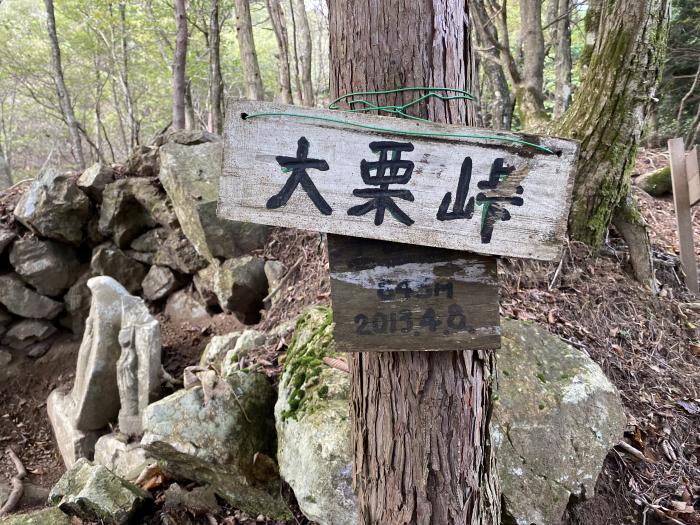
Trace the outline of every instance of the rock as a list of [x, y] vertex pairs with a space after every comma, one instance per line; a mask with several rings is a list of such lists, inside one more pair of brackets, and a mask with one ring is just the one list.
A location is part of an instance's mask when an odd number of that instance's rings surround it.
[[89, 315], [91, 296], [91, 292], [87, 285], [88, 280], [93, 276], [88, 267], [82, 274], [74, 284], [70, 288], [63, 298], [67, 314], [66, 318], [62, 320], [62, 324], [71, 329], [74, 334], [78, 335], [82, 335], [85, 327], [85, 321]]
[[1, 303], [0, 306], [0, 331], [2, 331], [2, 328], [6, 326], [12, 322], [13, 318], [13, 317]]
[[131, 293], [135, 293], [141, 289], [141, 284], [147, 272], [146, 266], [126, 256], [123, 251], [111, 244], [103, 244], [94, 249], [91, 262], [91, 271], [95, 275], [112, 277], [128, 290]]
[[114, 181], [114, 170], [109, 166], [101, 163], [97, 163], [84, 171], [75, 184], [85, 193], [96, 202], [102, 202], [102, 198], [103, 192], [106, 186]]
[[35, 343], [46, 339], [55, 333], [57, 330], [53, 324], [45, 320], [33, 319], [24, 319], [13, 324], [4, 336], [1, 343], [17, 350], [23, 350]]
[[184, 274], [192, 274], [205, 267], [207, 263], [205, 259], [199, 255], [193, 246], [182, 231], [178, 229], [170, 232], [167, 238], [160, 246], [154, 257], [154, 263], [160, 265], [169, 267], [174, 270]]
[[197, 515], [216, 514], [220, 509], [215, 493], [211, 487], [195, 487], [189, 492], [176, 483], [174, 483], [164, 492], [165, 501], [164, 508], [169, 511], [173, 511], [182, 510]]
[[161, 227], [150, 230], [133, 240], [130, 245], [132, 249], [141, 252], [149, 252], [153, 253], [157, 252], [161, 245], [168, 237], [168, 229]]
[[350, 375], [323, 364], [322, 357], [334, 354], [332, 314], [327, 308], [314, 308], [306, 312], [298, 322], [294, 338], [287, 352], [275, 413], [278, 442], [277, 457], [282, 478], [292, 487], [301, 510], [307, 518], [322, 525], [354, 525], [357, 521], [356, 502], [352, 487], [352, 459], [350, 437], [349, 399]]
[[262, 306], [262, 300], [267, 293], [267, 282], [264, 271], [264, 259], [253, 256], [244, 256], [230, 259], [221, 264], [215, 261], [206, 268], [200, 271], [197, 276], [197, 282], [200, 288], [205, 294], [210, 293], [214, 295], [222, 309], [241, 313], [247, 317], [257, 315], [258, 311]]
[[173, 228], [176, 224], [176, 218], [170, 207], [166, 196], [153, 180], [142, 178], [129, 178], [115, 181], [105, 187], [98, 226], [100, 233], [106, 236], [111, 236], [119, 248], [126, 248], [135, 239], [146, 231], [159, 225]]
[[647, 173], [640, 176], [636, 179], [636, 185], [650, 195], [656, 197], [661, 197], [672, 193], [672, 184], [670, 166], [666, 166], [653, 172]]
[[221, 368], [223, 377], [227, 377], [240, 368], [246, 368], [242, 363], [244, 358], [253, 350], [265, 345], [269, 341], [268, 337], [265, 333], [253, 330], [244, 330], [236, 340], [233, 348], [226, 352]]
[[36, 510], [25, 513], [12, 515], [2, 520], [2, 525], [71, 525], [72, 522], [69, 516], [57, 508], [48, 508], [46, 509]]
[[222, 361], [227, 352], [231, 350], [235, 347], [236, 342], [240, 336], [242, 332], [233, 332], [231, 333], [219, 336], [213, 336], [205, 348], [200, 358], [199, 365], [205, 368], [212, 364]]
[[44, 237], [70, 244], [79, 244], [83, 238], [83, 228], [87, 221], [90, 211], [90, 203], [88, 198], [75, 184], [69, 177], [52, 170], [45, 170], [32, 183], [28, 190], [20, 199], [14, 211], [15, 218], [26, 227]]
[[0, 367], [4, 367], [11, 363], [12, 359], [12, 355], [9, 351], [1, 349], [0, 350]]
[[225, 379], [220, 378], [212, 371], [206, 371], [201, 377], [201, 386], [179, 391], [149, 406], [145, 411], [143, 445], [149, 453], [167, 464], [166, 470], [177, 478], [189, 479], [199, 483], [212, 485], [217, 494], [233, 505], [253, 515], [264, 514], [273, 518], [280, 518], [289, 514], [279, 494], [279, 479], [265, 482], [257, 480], [252, 476], [254, 455], [259, 452], [269, 455], [274, 453], [274, 430], [273, 407], [276, 393], [263, 374], [248, 372], [238, 372]]
[[64, 462], [68, 468], [79, 458], [92, 458], [95, 443], [109, 423], [116, 420], [120, 406], [119, 391], [117, 383], [116, 365], [121, 353], [118, 337], [122, 318], [122, 298], [128, 296], [128, 292], [114, 279], [102, 276], [92, 278], [87, 282], [92, 294], [90, 313], [86, 323], [86, 329], [78, 354], [75, 382], [68, 396], [59, 390], [52, 391], [47, 402], [49, 417]]
[[142, 298], [124, 295], [121, 299], [122, 312], [119, 339], [122, 351], [116, 366], [117, 383], [119, 389], [120, 409], [118, 418], [120, 431], [128, 436], [134, 436], [142, 433], [142, 415], [146, 407], [160, 395], [161, 360], [161, 349], [160, 326], [157, 320], [151, 315]]
[[591, 497], [606, 454], [622, 437], [626, 419], [617, 391], [605, 376], [599, 366], [582, 353], [534, 324], [504, 319], [502, 345], [498, 355], [499, 381], [498, 398], [495, 403], [492, 428], [493, 442], [497, 448], [498, 470], [505, 501], [504, 512], [518, 523], [545, 525], [559, 523], [572, 494], [581, 498]]
[[249, 253], [253, 250], [264, 246], [269, 232], [269, 227], [250, 223], [242, 223], [221, 219], [216, 216], [219, 180], [222, 173], [222, 159], [223, 145], [221, 141], [211, 142], [198, 141], [188, 141], [189, 146], [174, 142], [164, 145], [160, 151], [161, 169], [159, 175], [160, 180], [173, 203], [176, 214], [185, 234], [190, 240], [200, 255], [212, 263], [214, 257], [229, 258]]
[[284, 264], [279, 261], [271, 260], [265, 262], [264, 271], [268, 284], [268, 295], [275, 293], [270, 299], [271, 303], [275, 304], [279, 299], [283, 297], [280, 288], [282, 280], [286, 274], [286, 270]]
[[135, 148], [125, 164], [125, 170], [127, 174], [140, 177], [149, 178], [157, 176], [159, 171], [158, 152], [158, 147], [141, 145]]
[[191, 130], [181, 129], [179, 130], [170, 130], [162, 137], [162, 141], [160, 145], [171, 142], [183, 145], [196, 145], [211, 142], [221, 142], [221, 137], [203, 130]]
[[79, 277], [80, 264], [74, 251], [71, 247], [51, 240], [42, 240], [30, 235], [15, 242], [10, 252], [10, 262], [18, 274], [40, 294], [48, 296], [56, 296], [66, 291], [75, 281]]
[[2, 255], [6, 249], [10, 246], [16, 237], [16, 234], [11, 230], [0, 225], [0, 255]]
[[158, 301], [169, 296], [181, 285], [182, 281], [173, 271], [166, 267], [158, 266], [152, 266], [142, 283], [143, 292], [146, 299], [150, 301]]
[[51, 491], [49, 498], [49, 502], [68, 514], [84, 520], [96, 520], [102, 523], [120, 525], [127, 523], [134, 515], [151, 497], [149, 493], [134, 485], [117, 477], [105, 467], [100, 465], [92, 465], [87, 459], [81, 459], [69, 470], [65, 473]]
[[24, 282], [14, 273], [12, 274], [0, 275], [0, 302], [11, 312], [16, 315], [27, 318], [40, 319], [54, 319], [63, 309], [63, 304], [47, 297], [43, 296], [28, 288]]
[[138, 442], [134, 443], [128, 443], [128, 437], [123, 434], [112, 433], [100, 437], [95, 446], [94, 463], [104, 466], [121, 478], [132, 482], [136, 481], [143, 471], [151, 465], [155, 464], [155, 460], [151, 459]]
[[174, 293], [168, 298], [164, 312], [171, 320], [180, 323], [202, 324], [208, 322], [211, 318], [204, 305], [195, 298], [190, 290], [184, 289]]

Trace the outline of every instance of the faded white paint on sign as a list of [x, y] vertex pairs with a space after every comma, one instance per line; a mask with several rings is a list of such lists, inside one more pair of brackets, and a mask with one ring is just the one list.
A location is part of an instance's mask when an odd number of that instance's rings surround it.
[[[578, 146], [569, 141], [391, 118], [296, 107], [272, 103], [234, 101], [228, 105], [223, 170], [218, 215], [228, 219], [481, 253], [548, 260], [557, 258], [565, 234]], [[546, 153], [531, 146], [489, 138], [458, 138], [454, 134], [489, 135], [536, 143], [557, 153]], [[403, 135], [399, 131], [453, 135], [449, 137]], [[257, 113], [286, 113], [282, 116], [274, 115], [244, 118]], [[321, 119], [340, 119], [357, 125], [341, 124]], [[367, 126], [382, 128], [387, 131], [370, 130]]]

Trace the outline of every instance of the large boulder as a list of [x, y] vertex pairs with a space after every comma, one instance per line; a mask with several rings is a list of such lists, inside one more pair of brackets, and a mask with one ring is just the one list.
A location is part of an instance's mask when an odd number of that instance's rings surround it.
[[105, 187], [114, 181], [115, 176], [114, 171], [110, 166], [101, 163], [97, 163], [85, 170], [76, 183], [79, 188], [91, 198], [97, 202], [102, 202], [102, 197]]
[[182, 284], [182, 279], [170, 269], [166, 267], [153, 265], [150, 269], [142, 283], [143, 292], [146, 299], [150, 301], [158, 301], [167, 297], [179, 288]]
[[[505, 522], [541, 525], [559, 523], [571, 496], [583, 498], [591, 497], [606, 454], [621, 438], [626, 420], [618, 393], [597, 364], [585, 355], [536, 325], [504, 319], [502, 323], [502, 347], [498, 352], [498, 388], [492, 420], [491, 437], [496, 449], [498, 470], [503, 494]], [[286, 361], [275, 412], [278, 436], [278, 458], [281, 475], [291, 486], [305, 515], [323, 525], [354, 523], [354, 515], [345, 488], [349, 486], [352, 455], [349, 442], [350, 424], [347, 410], [349, 375], [323, 365], [322, 357], [333, 351], [330, 332], [330, 312], [315, 308], [300, 318]]]
[[670, 194], [672, 191], [672, 182], [670, 165], [652, 172], [646, 173], [638, 177], [635, 182], [637, 186], [650, 195], [656, 197], [661, 197]]
[[70, 244], [79, 244], [83, 238], [83, 230], [90, 213], [90, 202], [87, 196], [78, 188], [70, 177], [52, 170], [45, 170], [32, 183], [28, 190], [20, 199], [14, 211], [14, 215], [17, 220], [28, 228], [42, 236]]
[[150, 455], [165, 462], [171, 475], [211, 485], [220, 496], [236, 507], [254, 515], [263, 514], [273, 518], [281, 518], [289, 514], [279, 494], [279, 479], [259, 479], [256, 474], [255, 461], [256, 454], [274, 455], [274, 426], [273, 409], [276, 394], [264, 375], [251, 372], [238, 372], [224, 379], [211, 370], [206, 370], [199, 377], [202, 385], [179, 391], [147, 407], [144, 417], [144, 436], [141, 443]]
[[102, 235], [111, 236], [119, 248], [126, 248], [133, 240], [146, 231], [159, 225], [167, 227], [173, 227], [177, 224], [177, 220], [164, 193], [153, 180], [142, 178], [129, 178], [115, 181], [104, 188], [103, 199], [98, 226], [99, 231]]
[[48, 321], [39, 319], [23, 319], [12, 325], [2, 338], [2, 344], [18, 350], [23, 350], [36, 343], [45, 340], [57, 331], [54, 325]]
[[0, 302], [11, 312], [22, 317], [38, 319], [54, 319], [63, 309], [63, 304], [59, 302], [39, 294], [30, 288], [15, 274], [7, 274], [5, 275], [0, 275]]
[[301, 510], [309, 519], [323, 525], [354, 525], [357, 521], [355, 497], [352, 488], [352, 461], [349, 426], [349, 375], [324, 364], [323, 357], [334, 355], [332, 313], [327, 308], [315, 308], [308, 311], [299, 319], [293, 340], [288, 350], [275, 410], [278, 445], [277, 457], [281, 476], [292, 487]]
[[137, 442], [129, 442], [129, 438], [125, 435], [120, 433], [112, 433], [101, 436], [95, 445], [94, 458], [95, 463], [106, 467], [120, 478], [133, 482], [142, 474], [144, 470], [155, 464], [155, 460], [151, 459], [141, 445]]
[[61, 319], [61, 324], [72, 330], [75, 335], [82, 335], [89, 312], [90, 308], [91, 292], [87, 285], [88, 280], [93, 276], [89, 268], [83, 270], [81, 275], [65, 294], [63, 298], [67, 315]]
[[8, 228], [3, 225], [0, 225], [0, 255], [2, 255], [7, 247], [10, 246], [16, 237], [17, 236], [15, 232]]
[[203, 140], [175, 142], [179, 137], [170, 137], [172, 141], [160, 148], [160, 180], [173, 203], [176, 214], [185, 234], [190, 240], [200, 255], [211, 261], [214, 257], [229, 258], [249, 253], [253, 250], [264, 246], [270, 228], [261, 225], [224, 220], [217, 217], [216, 212], [218, 197], [219, 182], [222, 172], [223, 143], [219, 141], [209, 142]]
[[168, 236], [160, 245], [153, 259], [154, 264], [166, 266], [178, 272], [185, 274], [192, 274], [205, 267], [208, 263], [197, 251], [181, 229], [176, 229], [169, 232]]
[[131, 293], [135, 293], [141, 289], [141, 284], [147, 272], [146, 266], [130, 258], [120, 249], [112, 244], [106, 243], [95, 248], [91, 261], [91, 270], [93, 275], [112, 277], [128, 290]]
[[94, 520], [105, 524], [122, 525], [129, 522], [151, 497], [149, 493], [138, 487], [116, 476], [104, 466], [91, 464], [87, 459], [81, 459], [63, 475], [51, 491], [49, 497], [49, 502], [67, 514], [78, 517], [83, 520]]
[[56, 296], [67, 290], [79, 276], [80, 264], [74, 250], [70, 246], [49, 240], [42, 240], [30, 235], [15, 241], [10, 252], [10, 261], [16, 272], [40, 294], [48, 296]]
[[174, 293], [168, 298], [164, 312], [167, 317], [172, 321], [178, 323], [185, 323], [195, 325], [203, 325], [208, 323], [211, 319], [205, 305], [197, 299], [190, 289], [185, 288]]
[[504, 512], [518, 523], [545, 525], [559, 522], [572, 495], [582, 498], [591, 497], [606, 454], [622, 437], [626, 419], [618, 393], [597, 364], [584, 354], [535, 324], [503, 319], [502, 347], [498, 354], [499, 383], [493, 418], [492, 434], [497, 453], [499, 474], [505, 502]]

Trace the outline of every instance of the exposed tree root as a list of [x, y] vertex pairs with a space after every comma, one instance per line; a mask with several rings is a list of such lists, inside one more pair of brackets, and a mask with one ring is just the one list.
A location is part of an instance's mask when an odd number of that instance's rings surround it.
[[12, 511], [17, 506], [21, 499], [24, 491], [23, 480], [27, 477], [27, 472], [18, 456], [16, 454], [12, 449], [8, 447], [6, 452], [14, 464], [17, 471], [17, 473], [11, 480], [12, 490], [6, 502], [0, 510], [0, 517], [4, 516]]

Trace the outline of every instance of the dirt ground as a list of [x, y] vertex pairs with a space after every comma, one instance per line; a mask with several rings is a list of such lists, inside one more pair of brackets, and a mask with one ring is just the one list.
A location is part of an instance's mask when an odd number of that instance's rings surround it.
[[[650, 230], [661, 289], [656, 297], [631, 278], [625, 245], [612, 231], [600, 255], [595, 257], [585, 246], [572, 242], [566, 245], [561, 265], [502, 259], [499, 265], [502, 315], [538, 322], [596, 360], [619, 390], [629, 418], [625, 444], [610, 451], [597, 485], [596, 496], [580, 504], [572, 503], [561, 525], [673, 524], [700, 525], [700, 307], [681, 285], [673, 207], [671, 199], [654, 199], [635, 189]], [[30, 482], [49, 488], [63, 472], [45, 411], [45, 400], [52, 388], [72, 382], [79, 341], [63, 333], [45, 356], [34, 360], [15, 354], [12, 363], [0, 372], [0, 450], [13, 446], [29, 471]], [[276, 230], [263, 255], [283, 262], [290, 276], [280, 286], [278, 303], [262, 313], [261, 323], [250, 328], [268, 329], [281, 321], [293, 319], [309, 304], [329, 301], [326, 248], [319, 235], [289, 230]], [[176, 325], [161, 315], [164, 365], [168, 372], [178, 378], [185, 366], [196, 363], [210, 337], [245, 327], [234, 315], [219, 314], [207, 327]], [[252, 358], [274, 382], [280, 370], [279, 359], [288, 343], [282, 340], [260, 351]], [[637, 165], [637, 174], [663, 166], [667, 161], [662, 152], [641, 152]], [[257, 517], [245, 517], [233, 509], [224, 509], [220, 523], [257, 523]], [[6, 456], [0, 457], [0, 480], [7, 479], [15, 472]], [[695, 238], [700, 240], [700, 211], [694, 211]], [[307, 523], [301, 516], [290, 523]]]

